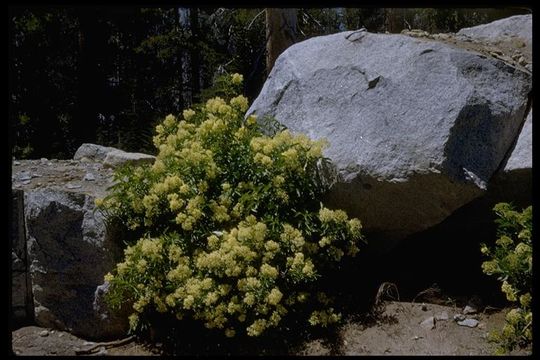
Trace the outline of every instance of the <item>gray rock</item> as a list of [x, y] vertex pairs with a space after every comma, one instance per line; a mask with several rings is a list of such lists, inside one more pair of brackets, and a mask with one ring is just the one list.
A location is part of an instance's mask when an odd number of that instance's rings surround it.
[[[489, 180], [500, 164], [517, 134], [522, 123], [531, 86], [531, 76], [496, 59], [480, 57], [477, 53], [436, 42], [399, 35], [374, 34], [365, 32], [359, 41], [348, 41], [349, 32], [313, 38], [293, 45], [279, 57], [260, 94], [245, 115], [257, 114], [259, 119], [270, 115], [296, 133], [304, 133], [313, 139], [325, 138], [331, 143], [325, 154], [333, 163], [336, 169], [335, 184], [324, 202], [331, 207], [343, 208], [352, 216], [359, 217], [372, 239], [385, 238], [387, 243], [379, 242], [379, 246], [391, 247], [391, 239], [398, 240], [439, 223], [455, 210], [484, 193]], [[380, 78], [371, 89], [368, 84], [376, 75]]]
[[532, 149], [532, 127], [533, 117], [532, 106], [515, 144], [510, 149], [506, 158], [501, 165], [499, 171], [495, 173], [491, 180], [486, 198], [491, 211], [492, 204], [499, 202], [511, 202], [518, 208], [522, 208], [532, 204]]
[[96, 290], [103, 282], [104, 275], [113, 269], [121, 254], [118, 242], [113, 240], [110, 231], [105, 225], [102, 214], [94, 209], [95, 195], [89, 194], [47, 188], [31, 190], [25, 194], [25, 210], [27, 233], [28, 257], [34, 303], [35, 322], [40, 326], [69, 331], [76, 335], [91, 338], [104, 338], [124, 335], [116, 331], [122, 326], [110, 326], [111, 317], [104, 319], [99, 309], [95, 310], [94, 305]]
[[108, 153], [103, 162], [103, 165], [114, 168], [126, 164], [136, 165], [145, 164], [152, 164], [155, 160], [155, 156], [145, 154], [141, 153], [137, 153], [125, 152], [121, 150], [115, 150]]
[[109, 289], [109, 283], [105, 282], [104, 284], [98, 286], [94, 294], [93, 308], [95, 314], [98, 314], [101, 324], [101, 331], [112, 334], [122, 334], [128, 332], [129, 324], [127, 320], [132, 310], [131, 305], [126, 303], [123, 308], [118, 311], [109, 308], [105, 300], [105, 297]]
[[49, 335], [49, 331], [47, 330], [42, 330], [39, 334], [39, 336], [44, 337], [50, 336]]
[[470, 38], [496, 43], [501, 42], [505, 42], [512, 43], [518, 46], [523, 44], [530, 52], [532, 48], [532, 15], [518, 15], [494, 21], [490, 23], [468, 28], [461, 29], [457, 34], [459, 36], [466, 36]]
[[515, 146], [511, 152], [507, 162], [506, 163], [503, 171], [507, 173], [519, 170], [525, 170], [532, 171], [532, 132], [533, 112], [531, 108], [523, 126]]
[[31, 174], [25, 173], [21, 173], [18, 179], [20, 181], [27, 181], [32, 179], [32, 178]]
[[464, 321], [466, 319], [465, 315], [461, 314], [455, 314], [453, 317], [454, 321], [458, 322], [460, 321]]
[[95, 181], [95, 177], [92, 173], [88, 173], [84, 176], [83, 180], [88, 181]]
[[90, 160], [97, 161], [103, 161], [109, 152], [117, 149], [89, 143], [83, 143], [78, 149], [74, 155], [73, 160], [81, 160], [82, 158], [86, 158]]
[[462, 313], [466, 315], [473, 314], [477, 313], [478, 311], [477, 309], [471, 306], [467, 305], [463, 310]]
[[424, 329], [431, 330], [435, 328], [435, 323], [436, 321], [434, 317], [432, 317], [434, 316], [430, 317], [421, 322], [421, 324], [420, 324]]
[[12, 163], [16, 166], [20, 165], [22, 163], [19, 161], [15, 161]]
[[81, 185], [68, 183], [67, 185], [66, 183], [66, 188], [69, 189], [78, 189], [82, 187]]
[[435, 316], [435, 320], [440, 321], [447, 321], [449, 318], [448, 312], [444, 311], [439, 314]]
[[461, 326], [465, 326], [467, 327], [474, 328], [478, 326], [479, 322], [478, 320], [474, 319], [466, 319], [462, 321], [458, 321], [457, 324]]

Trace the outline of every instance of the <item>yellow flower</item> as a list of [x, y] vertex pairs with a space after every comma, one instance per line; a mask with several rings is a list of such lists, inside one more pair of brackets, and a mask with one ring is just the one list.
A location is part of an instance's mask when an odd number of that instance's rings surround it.
[[532, 297], [530, 293], [526, 293], [526, 294], [520, 296], [520, 304], [525, 308], [529, 306], [532, 300]]
[[138, 323], [139, 317], [137, 313], [134, 313], [130, 315], [128, 319], [129, 319], [129, 325], [131, 329], [135, 329]]
[[248, 108], [248, 99], [241, 95], [231, 99], [230, 104], [232, 106], [239, 109], [241, 112], [245, 112]]
[[278, 271], [276, 268], [272, 266], [267, 264], [263, 264], [260, 269], [261, 275], [266, 276], [273, 279], [277, 277], [278, 275]]
[[267, 321], [264, 319], [256, 319], [247, 329], [247, 334], [250, 336], [259, 336], [266, 329], [267, 325]]
[[514, 324], [512, 325], [518, 324], [521, 319], [522, 318], [520, 309], [515, 308], [513, 309], [512, 309], [507, 313], [505, 318], [510, 324]]
[[168, 114], [165, 119], [163, 125], [164, 123], [165, 127], [171, 127], [176, 123], [176, 119], [172, 114]]
[[182, 114], [184, 119], [187, 121], [188, 121], [196, 114], [194, 110], [190, 109], [185, 109]]
[[257, 116], [255, 115], [250, 115], [246, 120], [246, 125], [249, 126], [247, 127], [252, 126], [256, 124]]
[[509, 301], [517, 301], [516, 292], [510, 284], [505, 280], [502, 285], [501, 288], [501, 289], [506, 295], [506, 296]]
[[236, 85], [240, 85], [243, 81], [243, 75], [238, 73], [233, 73], [231, 79], [232, 83]]
[[110, 283], [114, 278], [114, 277], [110, 272], [108, 273], [104, 276], [104, 280], [105, 282], [109, 282]]
[[269, 304], [272, 305], [277, 305], [281, 300], [283, 295], [281, 292], [278, 288], [273, 288], [269, 294], [267, 298]]
[[230, 338], [234, 337], [236, 333], [234, 329], [230, 328], [229, 328], [225, 330], [225, 336]]

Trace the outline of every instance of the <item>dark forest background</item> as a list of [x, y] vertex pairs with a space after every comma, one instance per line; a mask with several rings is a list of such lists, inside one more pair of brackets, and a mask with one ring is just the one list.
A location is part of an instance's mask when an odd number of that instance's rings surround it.
[[[244, 93], [251, 102], [258, 94], [267, 76], [265, 61], [266, 42], [264, 9], [197, 8], [84, 7], [9, 7], [9, 114], [11, 151], [14, 158], [71, 158], [82, 142], [90, 142], [119, 148], [127, 151], [154, 152], [151, 140], [155, 125], [170, 113], [177, 114], [183, 109], [212, 95], [208, 89], [218, 74], [238, 72], [244, 75]], [[432, 33], [455, 32], [461, 28], [481, 24], [512, 15], [530, 13], [529, 9], [517, 8], [479, 9], [441, 9], [310, 8], [296, 10], [296, 41], [301, 41], [311, 37], [365, 27], [368, 31], [398, 33], [405, 29], [421, 29]]]

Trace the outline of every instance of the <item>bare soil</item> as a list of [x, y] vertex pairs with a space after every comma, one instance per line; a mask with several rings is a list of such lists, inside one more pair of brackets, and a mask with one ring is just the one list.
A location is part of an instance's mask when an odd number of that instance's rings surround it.
[[[377, 317], [370, 322], [350, 320], [338, 328], [335, 332], [289, 346], [283, 344], [261, 343], [259, 349], [253, 347], [250, 354], [246, 349], [238, 351], [244, 355], [277, 354], [270, 349], [281, 349], [281, 355], [491, 355], [495, 349], [496, 345], [487, 341], [488, 332], [495, 329], [501, 329], [504, 323], [505, 309], [487, 310], [467, 317], [477, 319], [480, 323], [474, 328], [459, 326], [452, 316], [461, 312], [462, 308], [432, 304], [390, 301], [385, 303]], [[34, 326], [28, 326], [12, 331], [12, 344], [14, 353], [18, 355], [76, 355], [76, 351], [83, 350], [95, 347], [96, 343], [86, 341], [65, 332], [46, 329]], [[93, 354], [104, 355], [168, 355], [159, 344], [145, 344], [136, 340], [120, 346], [108, 348], [98, 347]], [[428, 318], [446, 313], [449, 320], [437, 320], [432, 329], [425, 328], [420, 324]], [[188, 353], [195, 355], [208, 353], [208, 347], [201, 347], [199, 352], [192, 345]], [[531, 355], [531, 349], [519, 349], [510, 355]], [[219, 354], [219, 344], [212, 344], [213, 354]], [[225, 346], [222, 355], [231, 355]]]

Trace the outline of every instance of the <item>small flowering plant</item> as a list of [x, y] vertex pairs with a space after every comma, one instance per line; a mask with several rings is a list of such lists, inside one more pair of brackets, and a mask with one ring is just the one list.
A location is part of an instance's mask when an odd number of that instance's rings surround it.
[[517, 346], [526, 346], [532, 342], [532, 251], [532, 207], [530, 206], [521, 212], [516, 211], [509, 203], [499, 203], [493, 208], [498, 217], [497, 221], [498, 227], [498, 238], [493, 249], [484, 244], [481, 245], [481, 252], [492, 259], [482, 263], [482, 270], [489, 275], [497, 275], [502, 284], [501, 289], [509, 301], [515, 304], [516, 308], [511, 309], [506, 316], [506, 323], [501, 332], [494, 332], [490, 334], [491, 340], [501, 343], [496, 353], [503, 354], [513, 349]]
[[[117, 172], [111, 194], [97, 204], [111, 219], [115, 218], [141, 235], [138, 241], [129, 243], [123, 261], [104, 279], [110, 283], [109, 301], [114, 307], [128, 301], [134, 305], [129, 324], [134, 331], [157, 312], [180, 318], [189, 317], [202, 321], [206, 327], [221, 329], [229, 338], [239, 333], [257, 337], [269, 328], [278, 327], [283, 317], [290, 313], [306, 313], [297, 309], [309, 309], [306, 320], [309, 324], [326, 326], [339, 320], [341, 316], [332, 309], [329, 296], [317, 288], [320, 277], [344, 257], [356, 255], [362, 235], [359, 219], [349, 219], [344, 211], [326, 209], [318, 200], [328, 186], [319, 174], [323, 162], [322, 151], [325, 144], [285, 130], [278, 131], [272, 136], [262, 134], [254, 115], [243, 120], [249, 104], [245, 96], [232, 96], [225, 99], [218, 97], [210, 99], [206, 103], [184, 111], [180, 118], [169, 114], [157, 128], [154, 142], [159, 151], [154, 164], [137, 167], [125, 167]], [[235, 74], [225, 78], [229, 87], [238, 89], [242, 82], [242, 75]]]

